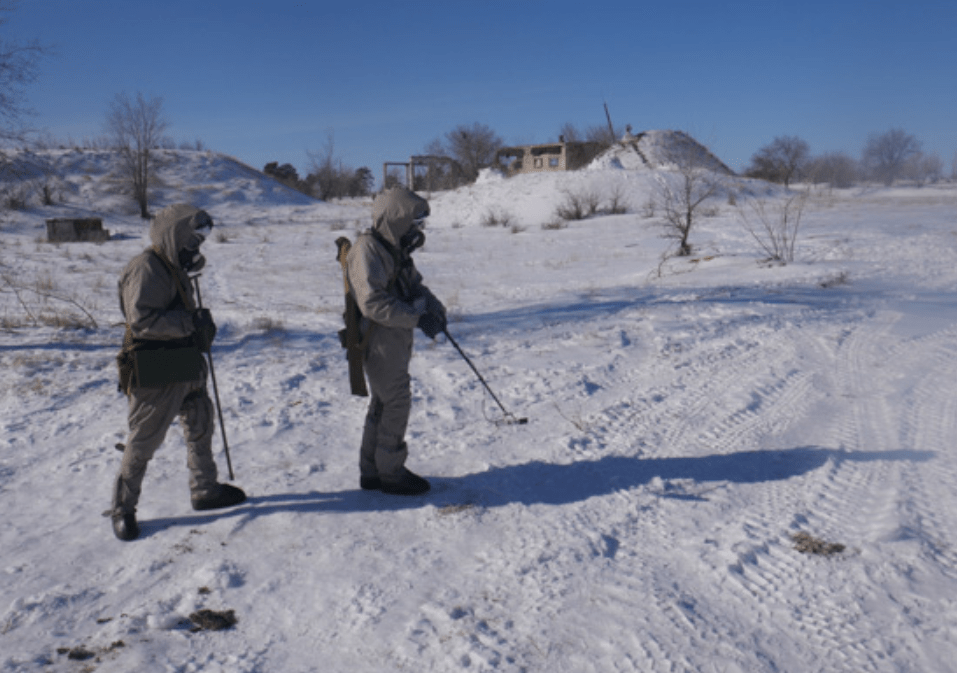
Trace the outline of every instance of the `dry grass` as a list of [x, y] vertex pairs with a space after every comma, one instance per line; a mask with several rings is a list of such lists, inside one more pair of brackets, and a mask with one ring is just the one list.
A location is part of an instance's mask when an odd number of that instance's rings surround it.
[[566, 229], [568, 227], [568, 223], [564, 220], [559, 217], [557, 217], [547, 222], [541, 224], [541, 229], [551, 231]]
[[841, 553], [846, 549], [845, 545], [838, 543], [829, 543], [816, 538], [805, 532], [799, 532], [790, 536], [794, 544], [794, 549], [802, 553], [815, 555], [830, 556]]

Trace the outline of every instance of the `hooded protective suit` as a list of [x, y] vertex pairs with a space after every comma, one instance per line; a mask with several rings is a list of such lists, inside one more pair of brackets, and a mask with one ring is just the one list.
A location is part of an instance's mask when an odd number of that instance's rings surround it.
[[424, 284], [408, 252], [402, 249], [403, 237], [413, 228], [413, 221], [429, 214], [428, 202], [404, 187], [382, 192], [373, 202], [373, 227], [359, 236], [349, 252], [346, 262], [348, 287], [363, 316], [362, 329], [370, 338], [364, 362], [371, 398], [366, 418], [360, 453], [360, 473], [363, 478], [379, 478], [386, 480], [401, 473], [408, 455], [404, 439], [411, 407], [411, 392], [409, 371], [413, 342], [413, 332], [423, 314], [429, 312], [445, 314], [445, 309]]
[[121, 364], [121, 387], [129, 396], [129, 434], [120, 471], [116, 479], [113, 498], [113, 512], [135, 512], [148, 462], [162, 443], [173, 420], [179, 416], [186, 440], [191, 494], [194, 502], [218, 494], [217, 471], [211, 448], [214, 427], [212, 403], [206, 389], [205, 360], [195, 380], [179, 381], [160, 385], [142, 386], [130, 370], [123, 374], [123, 361], [132, 362], [131, 351], [152, 350], [160, 354], [195, 344], [194, 316], [197, 309], [190, 280], [182, 265], [185, 259], [194, 271], [205, 263], [197, 250], [203, 239], [196, 229], [211, 225], [211, 219], [205, 211], [183, 203], [163, 208], [152, 223], [149, 234], [153, 245], [129, 262], [119, 280], [119, 303], [128, 325], [123, 350], [118, 358]]

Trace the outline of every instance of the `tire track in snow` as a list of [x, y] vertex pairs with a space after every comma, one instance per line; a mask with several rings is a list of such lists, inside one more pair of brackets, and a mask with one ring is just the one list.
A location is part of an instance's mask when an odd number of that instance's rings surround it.
[[[843, 401], [832, 433], [840, 449], [848, 451], [847, 458], [833, 458], [828, 470], [820, 470], [804, 480], [809, 490], [792, 500], [791, 528], [800, 529], [809, 524], [814, 532], [845, 542], [854, 531], [869, 537], [884, 534], [895, 525], [894, 498], [885, 496], [899, 491], [899, 462], [876, 459], [874, 455], [898, 448], [889, 443], [896, 434], [896, 414], [887, 399], [887, 389], [873, 389], [875, 362], [885, 362], [890, 322], [875, 325], [872, 320], [852, 328], [837, 352], [832, 384], [837, 396]], [[781, 544], [781, 526], [767, 513], [787, 514], [771, 505], [755, 509], [764, 513], [745, 522], [748, 539], [772, 541], [764, 544], [740, 543], [734, 548], [741, 559], [736, 568], [741, 586], [755, 597], [767, 620], [784, 611], [799, 638], [814, 644], [813, 651], [821, 653], [821, 670], [879, 670], [888, 655], [887, 644], [875, 642], [871, 634], [878, 632], [863, 606], [866, 601], [847, 587], [861, 587], [853, 565], [834, 567], [834, 562], [815, 563]], [[768, 498], [778, 489], [770, 488]]]
[[[796, 363], [795, 339], [777, 326], [746, 325], [733, 338], [722, 331], [715, 333], [712, 341], [700, 343], [675, 365], [660, 360], [652, 380], [669, 382], [639, 400], [635, 414], [651, 432], [651, 443], [657, 454], [690, 455], [702, 450], [710, 454], [722, 454], [759, 448], [758, 440], [762, 435], [779, 432], [813, 402], [813, 377]], [[798, 316], [799, 320], [813, 320], [812, 311]], [[608, 410], [610, 419], [618, 414], [617, 410]]]
[[[879, 453], [898, 449], [893, 440], [897, 435], [896, 422], [898, 414], [887, 399], [890, 390], [884, 382], [894, 378], [888, 367], [891, 362], [887, 356], [893, 322], [885, 315], [852, 329], [838, 347], [832, 382], [838, 414], [835, 425], [829, 433], [833, 438], [831, 445], [847, 453], [846, 458], [835, 461], [815, 500], [809, 499], [809, 518], [819, 525], [821, 534], [840, 536], [853, 532], [867, 531], [866, 536], [880, 536], [893, 528], [893, 515], [887, 508], [887, 489], [896, 482], [896, 462], [880, 460], [854, 460], [855, 456], [864, 455], [872, 458]], [[883, 372], [883, 377], [874, 377], [875, 368]]]
[[[664, 427], [649, 449], [664, 459], [676, 453], [680, 456], [719, 455], [761, 448], [763, 438], [787, 427], [794, 418], [800, 418], [814, 402], [813, 375], [789, 364], [795, 356], [793, 338], [780, 331], [748, 328], [735, 342], [729, 344], [727, 334], [719, 334], [713, 342], [703, 342], [684, 352], [678, 365], [659, 359], [651, 379], [658, 382], [658, 392], [623, 400], [599, 413], [601, 423], [596, 432], [605, 447], [634, 447], [636, 419], [651, 427]], [[676, 591], [672, 576], [616, 563], [614, 582], [592, 583], [592, 591], [601, 593], [601, 601], [630, 603], [634, 596], [643, 596], [641, 613], [649, 619], [645, 625], [632, 625], [645, 632], [640, 650], [627, 645], [632, 661], [640, 651], [646, 659], [634, 668], [641, 670], [695, 669], [686, 657], [670, 660], [654, 645], [656, 636], [673, 642], [676, 632], [691, 648], [714, 640], [732, 642], [737, 636], [733, 626], [723, 625], [725, 615], [705, 614], [704, 607], [696, 607], [693, 597]], [[660, 565], [667, 568], [672, 554], [679, 558], [684, 552], [678, 534], [666, 533], [674, 527], [674, 511], [659, 506], [620, 508], [603, 499], [584, 506], [567, 523], [565, 533], [571, 538], [611, 530], [621, 557], [630, 545], [651, 545], [661, 553]], [[792, 587], [799, 563], [786, 552], [774, 550], [769, 573], [756, 576], [755, 582], [766, 587], [763, 594], [758, 591], [737, 591], [741, 613], [751, 612], [755, 596], [763, 596], [769, 617], [781, 611], [779, 594]], [[780, 537], [781, 519], [789, 520], [802, 495], [788, 488], [783, 495], [775, 493], [767, 518], [745, 522], [751, 537], [766, 540]], [[727, 564], [717, 567], [718, 581], [727, 583]], [[618, 382], [616, 390], [634, 390], [634, 386]], [[641, 491], [627, 496], [641, 502]], [[646, 575], [650, 574], [656, 578], [650, 586]], [[549, 531], [552, 540], [560, 532]], [[613, 611], [629, 611], [624, 606]]]
[[908, 366], [909, 371], [918, 372], [919, 382], [907, 396], [901, 434], [903, 448], [933, 453], [934, 470], [919, 469], [916, 465], [905, 465], [902, 477], [904, 498], [901, 504], [900, 520], [901, 529], [919, 535], [925, 553], [934, 559], [941, 572], [952, 579], [957, 578], [957, 550], [954, 533], [957, 528], [957, 503], [954, 496], [954, 486], [957, 482], [957, 457], [954, 450], [957, 428], [957, 356], [955, 328], [951, 327], [921, 340], [920, 349], [912, 349], [919, 361]]

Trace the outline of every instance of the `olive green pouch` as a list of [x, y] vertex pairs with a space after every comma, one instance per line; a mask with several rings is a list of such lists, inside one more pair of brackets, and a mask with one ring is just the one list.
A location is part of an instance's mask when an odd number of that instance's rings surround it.
[[175, 383], [202, 380], [204, 376], [203, 357], [199, 349], [195, 346], [163, 350], [139, 350], [133, 351], [135, 378], [135, 385], [142, 387], [159, 387]]

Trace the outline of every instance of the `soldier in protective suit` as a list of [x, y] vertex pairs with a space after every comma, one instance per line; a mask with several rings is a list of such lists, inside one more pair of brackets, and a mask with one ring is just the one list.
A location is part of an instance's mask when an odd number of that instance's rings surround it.
[[428, 492], [429, 482], [405, 468], [408, 449], [404, 438], [411, 408], [411, 394], [409, 368], [412, 353], [414, 328], [418, 327], [432, 339], [446, 328], [445, 308], [424, 284], [412, 261], [411, 253], [425, 242], [424, 221], [431, 211], [427, 201], [406, 188], [393, 188], [380, 193], [373, 202], [373, 227], [359, 236], [346, 257], [347, 289], [354, 299], [362, 316], [361, 327], [365, 344], [364, 367], [371, 397], [365, 422], [360, 452], [360, 487], [404, 496]]
[[208, 310], [197, 308], [188, 272], [198, 272], [206, 263], [198, 249], [214, 223], [207, 212], [189, 205], [175, 204], [159, 212], [149, 230], [152, 245], [128, 263], [119, 280], [119, 302], [127, 324], [122, 352], [117, 357], [120, 373], [120, 388], [128, 397], [129, 434], [119, 472], [115, 480], [111, 513], [114, 533], [121, 540], [134, 540], [140, 534], [135, 514], [147, 465], [163, 441], [173, 420], [178, 416], [185, 435], [192, 507], [198, 511], [232, 506], [245, 500], [245, 493], [237, 487], [219, 483], [211, 446], [214, 431], [213, 406], [206, 389], [207, 364], [201, 353], [209, 351], [217, 329]]

